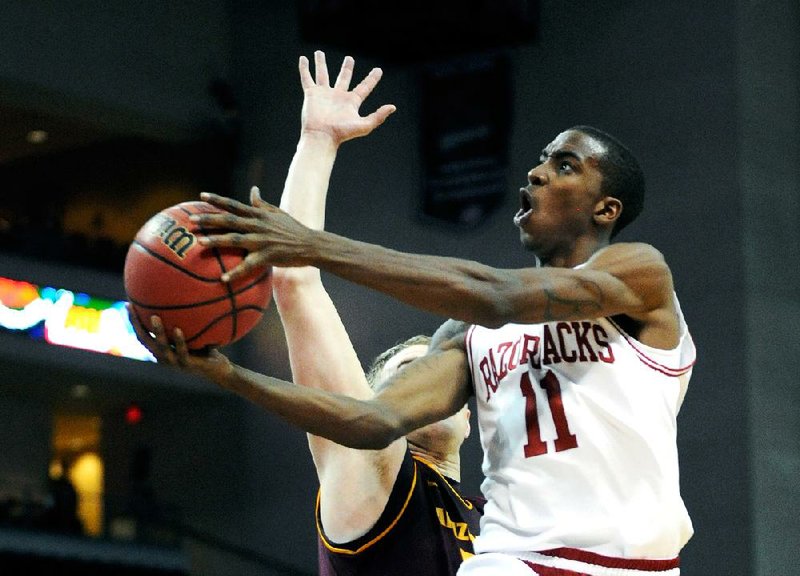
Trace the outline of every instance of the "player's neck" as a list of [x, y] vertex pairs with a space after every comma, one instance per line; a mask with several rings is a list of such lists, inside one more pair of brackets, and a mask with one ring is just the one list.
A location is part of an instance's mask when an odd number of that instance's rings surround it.
[[602, 238], [581, 237], [572, 245], [568, 251], [560, 252], [555, 252], [547, 256], [538, 257], [540, 266], [564, 268], [573, 268], [589, 260], [594, 253], [608, 245], [608, 241]]

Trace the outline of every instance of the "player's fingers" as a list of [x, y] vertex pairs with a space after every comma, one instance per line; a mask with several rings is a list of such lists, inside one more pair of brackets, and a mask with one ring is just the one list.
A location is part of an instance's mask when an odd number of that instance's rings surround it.
[[264, 207], [267, 203], [263, 199], [260, 193], [260, 189], [256, 186], [252, 186], [250, 192], [250, 201], [252, 206], [257, 207]]
[[335, 83], [335, 87], [344, 90], [348, 90], [352, 79], [354, 67], [354, 59], [350, 56], [345, 56], [338, 76]]
[[244, 264], [239, 264], [233, 269], [222, 274], [221, 281], [228, 283], [235, 282], [239, 278], [247, 274], [249, 271], [248, 267]]
[[177, 363], [181, 366], [187, 366], [190, 354], [188, 348], [183, 332], [179, 327], [174, 330], [173, 342]]
[[327, 67], [325, 54], [323, 51], [317, 50], [314, 55], [315, 61], [316, 84], [322, 86], [329, 87], [329, 76]]
[[171, 345], [162, 321], [158, 315], [152, 315], [150, 321], [154, 338], [152, 341], [154, 347], [151, 350], [159, 361], [167, 361], [171, 363], [173, 362]]
[[158, 315], [151, 315], [151, 324], [152, 332], [154, 336], [156, 341], [161, 345], [169, 345], [169, 343], [162, 320]]
[[255, 217], [247, 218], [228, 213], [203, 213], [190, 215], [190, 221], [203, 228], [203, 234], [217, 236], [222, 235], [219, 231], [233, 231], [245, 233], [250, 232], [256, 232], [261, 230], [261, 220]]
[[314, 86], [314, 81], [311, 75], [309, 67], [309, 59], [305, 56], [300, 56], [298, 66], [300, 77], [301, 85], [304, 91]]
[[130, 302], [126, 302], [124, 305], [129, 318], [129, 320], [134, 329], [135, 330], [141, 327], [137, 316]]
[[251, 251], [262, 249], [266, 243], [261, 235], [254, 233], [229, 232], [227, 233], [211, 234], [198, 237], [198, 241], [203, 247], [220, 248], [233, 248]]
[[238, 264], [230, 270], [225, 272], [221, 277], [222, 282], [233, 282], [240, 278], [250, 275], [256, 270], [264, 267], [264, 258], [262, 254], [257, 252], [251, 252]]
[[354, 88], [352, 92], [359, 96], [362, 101], [365, 100], [374, 89], [380, 80], [383, 73], [380, 68], [373, 68], [367, 76]]
[[200, 192], [200, 199], [206, 202], [224, 210], [236, 214], [250, 216], [254, 215], [254, 211], [253, 207], [249, 205], [229, 197], [219, 195], [208, 192]]
[[396, 107], [393, 105], [384, 105], [374, 112], [365, 117], [370, 123], [374, 128], [384, 123], [387, 118], [396, 111]]

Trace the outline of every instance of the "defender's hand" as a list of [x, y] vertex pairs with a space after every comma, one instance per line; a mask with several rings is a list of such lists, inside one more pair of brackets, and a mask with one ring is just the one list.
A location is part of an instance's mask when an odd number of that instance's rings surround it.
[[395, 105], [386, 104], [364, 117], [360, 116], [359, 110], [364, 101], [373, 91], [382, 77], [382, 70], [374, 67], [365, 78], [353, 89], [349, 89], [354, 69], [354, 59], [346, 55], [333, 87], [330, 86], [329, 76], [324, 52], [317, 50], [314, 55], [315, 63], [315, 77], [310, 73], [308, 57], [301, 56], [299, 60], [299, 73], [304, 96], [301, 118], [302, 131], [306, 134], [323, 134], [330, 137], [336, 146], [351, 139], [367, 135], [384, 122], [396, 109]]

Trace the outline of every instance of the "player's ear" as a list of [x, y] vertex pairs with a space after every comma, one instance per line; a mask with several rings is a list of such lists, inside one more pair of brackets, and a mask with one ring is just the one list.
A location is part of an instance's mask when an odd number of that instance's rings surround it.
[[621, 201], [614, 197], [606, 196], [598, 200], [594, 208], [594, 218], [597, 223], [606, 226], [614, 224], [621, 214], [623, 207]]

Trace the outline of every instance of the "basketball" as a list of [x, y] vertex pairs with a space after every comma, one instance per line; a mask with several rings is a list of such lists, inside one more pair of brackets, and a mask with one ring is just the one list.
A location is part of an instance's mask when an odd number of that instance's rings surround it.
[[138, 231], [128, 250], [124, 265], [124, 288], [133, 312], [143, 327], [152, 331], [150, 319], [153, 314], [161, 318], [168, 335], [173, 334], [175, 328], [181, 328], [190, 350], [201, 350], [210, 347], [221, 347], [239, 340], [252, 330], [260, 320], [270, 304], [272, 291], [272, 268], [262, 269], [251, 275], [226, 284], [219, 279], [221, 275], [235, 267], [247, 255], [244, 249], [204, 247], [197, 242], [206, 231], [188, 219], [193, 213], [223, 212], [211, 204], [201, 201], [187, 201], [167, 208], [150, 218]]

